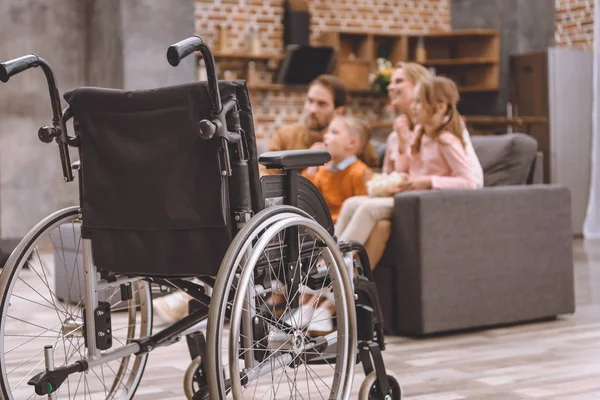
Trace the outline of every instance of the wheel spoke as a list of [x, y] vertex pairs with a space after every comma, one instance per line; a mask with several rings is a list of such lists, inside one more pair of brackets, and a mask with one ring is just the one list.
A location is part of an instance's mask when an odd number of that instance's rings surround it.
[[[218, 383], [209, 389], [211, 398], [297, 398], [302, 399], [325, 398], [343, 398], [349, 395], [356, 355], [355, 320], [353, 298], [345, 264], [334, 241], [326, 231], [296, 208], [283, 206], [268, 209], [255, 216], [236, 236], [221, 265], [211, 300], [207, 333], [207, 350], [206, 369], [208, 381]], [[319, 319], [327, 318], [321, 298], [328, 298], [335, 306], [334, 315], [338, 333], [325, 340], [308, 336], [308, 326], [300, 326], [299, 322], [319, 323]], [[292, 256], [301, 272], [299, 282], [294, 286], [290, 285], [292, 277], [282, 261]], [[309, 308], [311, 302], [319, 309], [308, 317], [290, 308], [293, 297], [301, 300], [301, 307]], [[288, 253], [289, 227], [298, 232], [298, 254], [294, 257]], [[284, 302], [278, 308], [274, 296], [266, 297], [264, 282], [271, 282], [271, 292], [280, 295]], [[241, 326], [241, 317], [245, 312], [253, 316], [253, 328], [249, 331]], [[307, 363], [309, 359], [324, 360], [323, 365]], [[326, 279], [314, 278], [318, 268]], [[231, 390], [224, 384], [224, 379], [231, 379]], [[332, 344], [319, 348], [315, 343], [328, 343]], [[284, 310], [284, 315], [274, 314], [276, 309]], [[291, 287], [297, 287], [298, 293], [289, 292]], [[253, 281], [261, 287], [256, 293]], [[248, 365], [248, 359], [257, 360]]]
[[[83, 288], [78, 287], [83, 266], [81, 262], [80, 239], [76, 238], [80, 223], [78, 217], [79, 211], [75, 206], [54, 214], [41, 222], [26, 235], [4, 267], [0, 276], [0, 378], [0, 398], [7, 400], [17, 400], [36, 397], [32, 387], [24, 384], [34, 375], [44, 370], [44, 345], [53, 345], [55, 368], [61, 367], [85, 358], [87, 353], [83, 336], [83, 309], [94, 306], [84, 303]], [[106, 399], [132, 399], [140, 380], [148, 356], [130, 356], [104, 364], [85, 373], [75, 373], [68, 377], [56, 393], [58, 400], [81, 398], [88, 399], [95, 398], [99, 394]], [[151, 335], [152, 305], [150, 285], [141, 279], [130, 282], [133, 287], [133, 298], [125, 306], [119, 299], [120, 287], [116, 286], [106, 290], [107, 302], [120, 304], [112, 307], [112, 322], [113, 348], [122, 346], [141, 336]], [[62, 273], [68, 294], [66, 303], [58, 299], [54, 284], [57, 270]], [[76, 256], [70, 259], [74, 247]], [[35, 257], [29, 263], [29, 255]], [[29, 268], [21, 268], [27, 263]]]

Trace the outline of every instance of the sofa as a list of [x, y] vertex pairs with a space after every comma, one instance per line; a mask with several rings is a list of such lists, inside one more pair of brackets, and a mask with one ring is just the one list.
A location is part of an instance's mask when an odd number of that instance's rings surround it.
[[[421, 336], [483, 328], [546, 319], [575, 311], [571, 218], [569, 190], [563, 186], [543, 184], [542, 159], [535, 140], [527, 135], [515, 133], [495, 136], [472, 136], [472, 143], [484, 170], [484, 188], [477, 190], [454, 190], [399, 193], [395, 198], [392, 219], [392, 233], [381, 260], [375, 268], [374, 275], [383, 309], [385, 330], [389, 334]], [[385, 150], [385, 144], [376, 146], [381, 155]]]

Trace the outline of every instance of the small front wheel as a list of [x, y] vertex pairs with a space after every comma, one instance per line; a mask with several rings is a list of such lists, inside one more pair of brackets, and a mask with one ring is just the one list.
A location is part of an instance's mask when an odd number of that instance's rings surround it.
[[184, 377], [184, 391], [185, 395], [188, 400], [204, 399], [208, 399], [208, 388], [206, 382], [206, 378], [202, 361], [202, 357], [198, 356], [191, 362], [186, 371]]
[[388, 380], [388, 384], [392, 392], [388, 396], [384, 396], [377, 383], [377, 378], [376, 371], [369, 373], [361, 385], [359, 392], [359, 400], [402, 400], [402, 389], [394, 373], [388, 372], [387, 376]]

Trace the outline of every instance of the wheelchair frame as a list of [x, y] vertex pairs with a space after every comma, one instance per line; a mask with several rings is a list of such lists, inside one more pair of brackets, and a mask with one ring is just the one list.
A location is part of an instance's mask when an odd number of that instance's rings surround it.
[[[208, 316], [211, 297], [206, 294], [203, 286], [181, 278], [159, 278], [132, 276], [112, 276], [99, 283], [97, 277], [99, 272], [93, 262], [90, 239], [82, 239], [83, 255], [85, 317], [87, 358], [58, 368], [53, 366], [53, 351], [51, 347], [45, 349], [46, 370], [33, 377], [28, 383], [34, 387], [37, 394], [53, 398], [53, 394], [70, 374], [86, 371], [99, 365], [131, 355], [144, 355], [161, 346], [168, 345], [176, 341], [182, 336], [186, 336], [192, 359], [202, 351], [200, 343], [204, 338], [196, 336], [198, 322]], [[120, 347], [102, 352], [97, 348], [95, 318], [98, 308], [89, 305], [98, 305], [97, 291], [118, 286], [138, 280], [143, 280], [183, 290], [203, 305], [175, 323], [156, 333]], [[199, 36], [193, 36], [169, 47], [166, 57], [172, 66], [177, 66], [182, 58], [199, 50], [206, 61], [209, 93], [211, 98], [211, 120], [199, 121], [199, 134], [201, 138], [209, 140], [216, 136], [219, 143], [221, 174], [226, 177], [233, 177], [230, 189], [229, 203], [234, 221], [232, 228], [234, 238], [253, 217], [248, 172], [247, 142], [240, 124], [237, 100], [231, 96], [221, 102], [214, 59], [207, 44]], [[351, 284], [356, 301], [356, 316], [350, 311], [349, 319], [358, 318], [362, 323], [356, 324], [359, 356], [357, 361], [361, 361], [366, 375], [375, 377], [371, 380], [382, 399], [391, 399], [393, 382], [388, 380], [381, 352], [385, 349], [382, 316], [366, 253], [359, 243], [336, 243], [341, 253], [357, 252], [359, 256], [358, 274], [354, 275]], [[77, 162], [72, 167], [68, 147], [79, 147], [79, 137], [69, 137], [66, 124], [74, 116], [68, 106], [63, 112], [56, 82], [50, 65], [41, 57], [31, 54], [0, 64], [0, 80], [5, 83], [12, 76], [30, 68], [41, 67], [47, 79], [53, 115], [52, 126], [43, 126], [38, 132], [39, 139], [45, 143], [57, 142], [65, 182], [74, 181], [73, 169], [77, 169]], [[298, 166], [285, 167], [285, 188], [289, 206], [297, 209], [298, 177]], [[298, 227], [290, 225], [291, 234], [287, 236], [285, 244], [290, 255], [300, 254], [299, 244], [294, 238], [298, 233]], [[296, 259], [286, 259], [286, 263], [291, 269], [292, 292], [299, 287], [301, 270]], [[211, 277], [200, 277], [203, 284], [214, 288], [215, 280]], [[82, 210], [78, 207], [72, 207], [67, 212], [82, 218]], [[299, 307], [299, 296], [292, 298], [292, 307]], [[344, 263], [340, 255], [334, 255], [339, 263]], [[308, 214], [304, 213], [307, 219], [312, 219]], [[315, 222], [313, 229], [319, 229]], [[17, 256], [16, 250], [11, 259]]]

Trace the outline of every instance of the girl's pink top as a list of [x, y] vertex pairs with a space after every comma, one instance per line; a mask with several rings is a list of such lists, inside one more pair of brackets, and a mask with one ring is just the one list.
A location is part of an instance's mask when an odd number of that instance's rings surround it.
[[[477, 170], [469, 159], [466, 151], [459, 139], [455, 136], [448, 132], [444, 132], [434, 139], [424, 134], [422, 138], [420, 152], [412, 155], [409, 147], [404, 154], [393, 150], [386, 154], [389, 158], [384, 166], [384, 172], [391, 172], [392, 167], [396, 172], [406, 172], [412, 176], [432, 176], [432, 189], [471, 188], [479, 188], [482, 183]], [[388, 149], [398, 149], [398, 136], [393, 132], [388, 139]]]

